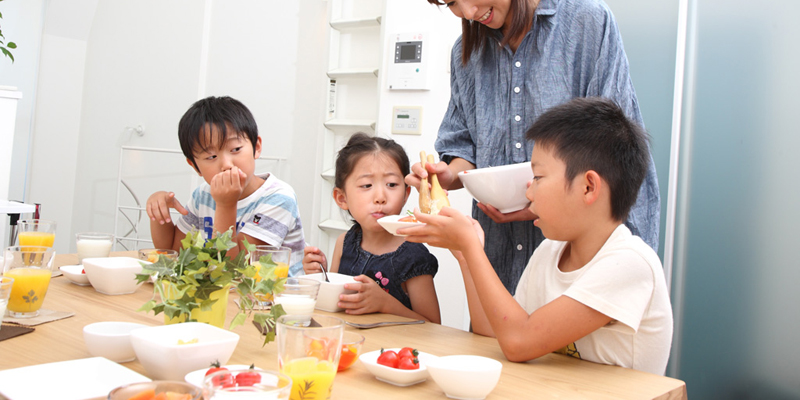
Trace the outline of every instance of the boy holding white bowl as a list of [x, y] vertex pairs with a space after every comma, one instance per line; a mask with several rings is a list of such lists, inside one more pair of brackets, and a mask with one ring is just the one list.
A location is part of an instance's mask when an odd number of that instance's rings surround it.
[[459, 261], [464, 279], [473, 329], [476, 333], [496, 337], [508, 360], [523, 362], [555, 351], [594, 362], [621, 366], [663, 375], [668, 361], [672, 336], [672, 313], [662, 266], [656, 252], [623, 225], [646, 173], [648, 162], [647, 136], [642, 128], [628, 119], [620, 108], [610, 100], [598, 98], [578, 98], [553, 108], [542, 115], [526, 134], [527, 139], [534, 141], [531, 162], [534, 177], [526, 193], [532, 212], [538, 216], [534, 221], [547, 238], [532, 255], [513, 296], [504, 287], [483, 250], [483, 231], [476, 221], [451, 208], [445, 208], [436, 216], [417, 213], [417, 219], [427, 225], [400, 230], [409, 240], [449, 248]]

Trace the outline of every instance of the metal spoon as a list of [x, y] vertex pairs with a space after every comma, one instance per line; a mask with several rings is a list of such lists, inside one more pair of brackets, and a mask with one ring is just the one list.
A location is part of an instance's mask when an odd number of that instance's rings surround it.
[[353, 327], [361, 329], [367, 329], [384, 326], [399, 325], [406, 325], [421, 324], [425, 322], [424, 320], [414, 320], [412, 321], [389, 321], [373, 323], [363, 324], [346, 321], [346, 324]]
[[329, 279], [327, 275], [326, 269], [320, 262], [320, 267], [322, 271], [323, 276], [326, 282], [330, 283]]

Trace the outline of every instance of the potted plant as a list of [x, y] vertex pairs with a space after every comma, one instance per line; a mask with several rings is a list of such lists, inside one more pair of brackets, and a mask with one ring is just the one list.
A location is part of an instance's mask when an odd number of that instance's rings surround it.
[[232, 239], [232, 229], [209, 240], [203, 239], [201, 232], [191, 232], [181, 241], [182, 247], [176, 260], [161, 255], [155, 263], [143, 265], [143, 271], [136, 276], [139, 282], [154, 279], [153, 298], [142, 306], [138, 311], [164, 313], [166, 324], [190, 321], [206, 322], [220, 327], [224, 324], [230, 288], [234, 287], [239, 296], [239, 311], [231, 322], [229, 330], [243, 324], [252, 313], [254, 322], [260, 324], [263, 332], [267, 332], [265, 344], [275, 339], [274, 326], [278, 317], [285, 313], [280, 305], [273, 306], [268, 312], [255, 312], [260, 302], [256, 296], [266, 297], [282, 290], [285, 279], [275, 276], [275, 263], [268, 257], [262, 257], [258, 267], [249, 262], [249, 254], [256, 248], [245, 240], [246, 251], [241, 251], [232, 259], [226, 255], [228, 251], [237, 245]]
[[[15, 61], [13, 55], [9, 49], [16, 49], [16, 44], [10, 41], [6, 42], [6, 37], [2, 34], [2, 30], [0, 26], [0, 52], [5, 56], [11, 59], [12, 63]], [[2, 19], [2, 13], [0, 13], [0, 19]]]

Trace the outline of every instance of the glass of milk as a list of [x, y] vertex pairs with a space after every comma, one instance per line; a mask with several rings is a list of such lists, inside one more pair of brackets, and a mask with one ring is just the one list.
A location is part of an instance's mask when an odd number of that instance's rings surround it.
[[[0, 322], [5, 314], [8, 301], [11, 291], [14, 279], [7, 277], [0, 277]], [[2, 326], [0, 323], [0, 328]]]
[[286, 314], [295, 315], [311, 315], [314, 311], [317, 297], [320, 286], [320, 281], [307, 278], [297, 278], [291, 277], [286, 279], [283, 292], [274, 294], [274, 304], [281, 304]]
[[85, 232], [76, 234], [77, 242], [77, 253], [79, 260], [79, 264], [82, 264], [83, 258], [99, 258], [108, 257], [110, 254], [114, 239], [114, 235], [106, 233], [92, 232]]

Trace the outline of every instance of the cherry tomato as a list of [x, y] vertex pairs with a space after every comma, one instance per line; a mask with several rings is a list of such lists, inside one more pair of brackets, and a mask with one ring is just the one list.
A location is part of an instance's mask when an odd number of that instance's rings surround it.
[[377, 360], [378, 364], [386, 366], [393, 368], [397, 368], [399, 361], [398, 357], [396, 352], [391, 350], [385, 351], [381, 348], [381, 353]]
[[238, 386], [252, 386], [256, 384], [261, 382], [261, 375], [257, 372], [255, 370], [254, 364], [251, 364], [249, 371], [238, 373], [235, 378], [235, 381]]
[[[214, 386], [231, 387], [235, 385], [235, 380], [232, 374], [226, 373], [222, 373], [212, 379]], [[224, 367], [221, 367], [219, 361], [216, 361], [210, 365], [212, 366], [206, 372], [205, 376], [207, 376], [217, 372], [224, 371], [228, 371], [228, 369]]]
[[406, 357], [410, 357], [414, 358], [418, 357], [419, 353], [417, 350], [410, 347], [403, 347], [397, 354], [399, 359], [402, 359]]
[[397, 368], [400, 369], [412, 370], [419, 369], [419, 362], [417, 358], [415, 357], [405, 357], [401, 358], [398, 364]]

